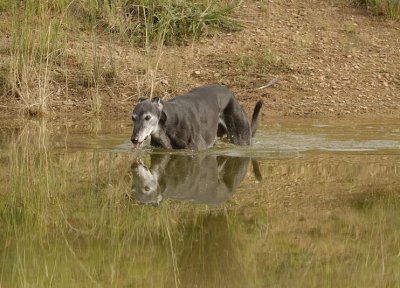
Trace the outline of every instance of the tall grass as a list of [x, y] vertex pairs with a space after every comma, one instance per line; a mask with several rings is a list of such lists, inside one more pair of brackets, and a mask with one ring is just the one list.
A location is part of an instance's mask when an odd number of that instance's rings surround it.
[[60, 24], [58, 20], [49, 14], [49, 10], [55, 8], [47, 2], [28, 0], [24, 2], [15, 1], [12, 7], [11, 40], [12, 38], [10, 50], [11, 60], [9, 67], [9, 83], [13, 93], [23, 102], [25, 110], [30, 114], [42, 116], [48, 113], [48, 103], [51, 97], [50, 76], [53, 66], [56, 60], [61, 54], [61, 49], [59, 41], [59, 28]]
[[[75, 45], [79, 37], [85, 38], [90, 34], [91, 42], [90, 56], [91, 61], [85, 61], [88, 66], [80, 70], [91, 72], [87, 76], [87, 94], [90, 99], [90, 111], [96, 116], [100, 115], [102, 104], [102, 83], [110, 69], [105, 70], [101, 67], [102, 57], [98, 51], [99, 38], [113, 40], [117, 37], [140, 48], [145, 47], [148, 55], [155, 55], [151, 50], [155, 50], [159, 56], [164, 44], [179, 44], [194, 40], [214, 30], [238, 29], [239, 23], [231, 17], [235, 10], [241, 5], [243, 1], [221, 1], [211, 0], [193, 1], [171, 0], [164, 1], [158, 0], [145, 1], [141, 0], [91, 0], [85, 1], [63, 0], [52, 0], [44, 1], [30, 0], [22, 1], [0, 0], [0, 10], [9, 22], [10, 44], [10, 60], [0, 66], [0, 85], [18, 99], [21, 107], [30, 115], [41, 116], [48, 114], [54, 94], [61, 90], [60, 86], [67, 86], [71, 75], [64, 75], [65, 84], [55, 80], [59, 71], [66, 70], [65, 49], [67, 45], [71, 53], [78, 54], [81, 46]], [[148, 68], [150, 79], [150, 91], [154, 91], [154, 78], [158, 65], [156, 60], [155, 67]]]
[[102, 79], [102, 71], [101, 66], [98, 55], [98, 50], [97, 35], [94, 33], [92, 33], [92, 41], [91, 45], [92, 55], [91, 64], [89, 68], [90, 72], [88, 80], [89, 84], [89, 94], [91, 105], [91, 111], [95, 116], [99, 116], [101, 111], [102, 100], [99, 92], [101, 77]]
[[392, 19], [396, 20], [400, 20], [400, 0], [355, 0], [356, 3], [361, 4], [366, 6], [369, 10], [378, 15], [384, 15]]

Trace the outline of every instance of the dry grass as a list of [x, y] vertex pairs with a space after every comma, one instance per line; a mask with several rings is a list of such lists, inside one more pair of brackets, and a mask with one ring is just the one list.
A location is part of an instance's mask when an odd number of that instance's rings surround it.
[[16, 3], [13, 7], [13, 13], [11, 33], [12, 37], [10, 52], [11, 57], [8, 81], [12, 91], [23, 103], [26, 110], [29, 114], [42, 116], [48, 113], [48, 103], [52, 93], [50, 90], [50, 73], [54, 64], [55, 59], [61, 55], [58, 39], [58, 22], [50, 18], [46, 13], [44, 6], [40, 5], [30, 8], [34, 11], [27, 10], [31, 1], [28, 1], [24, 11]]
[[[198, 1], [180, 1], [176, 0], [162, 1], [123, 0], [111, 1], [72, 1], [60, 0], [42, 1], [30, 0], [21, 2], [8, 0], [0, 0], [0, 12], [5, 18], [1, 21], [1, 25], [11, 37], [9, 48], [10, 60], [3, 64], [0, 73], [0, 84], [4, 94], [18, 98], [20, 109], [32, 116], [43, 116], [48, 114], [52, 101], [60, 101], [55, 95], [66, 91], [68, 99], [69, 84], [86, 81], [85, 102], [89, 103], [89, 111], [92, 115], [99, 116], [102, 109], [102, 92], [110, 78], [114, 79], [118, 77], [114, 64], [110, 44], [110, 53], [99, 52], [100, 39], [107, 39], [126, 42], [145, 49], [145, 54], [141, 60], [146, 63], [152, 62], [154, 66], [150, 67], [146, 66], [146, 78], [150, 81], [142, 81], [135, 86], [147, 85], [140, 90], [149, 90], [153, 94], [158, 61], [148, 61], [145, 57], [153, 57], [155, 51], [161, 51], [164, 44], [178, 44], [197, 39], [215, 29], [236, 29], [240, 25], [229, 16], [240, 6], [242, 2]], [[82, 54], [81, 47], [86, 47], [85, 60], [80, 62], [79, 70], [70, 71], [68, 64], [70, 55], [78, 59]], [[104, 66], [108, 61], [112, 65]]]

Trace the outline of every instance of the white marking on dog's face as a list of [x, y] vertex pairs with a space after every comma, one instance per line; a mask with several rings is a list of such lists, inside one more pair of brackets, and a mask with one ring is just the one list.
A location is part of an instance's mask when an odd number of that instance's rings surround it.
[[140, 146], [142, 142], [148, 138], [149, 136], [157, 131], [158, 127], [160, 111], [159, 110], [157, 104], [153, 103], [149, 101], [141, 101], [135, 108], [132, 115], [132, 119], [134, 123], [134, 127], [131, 139], [134, 144], [136, 148]]
[[146, 139], [154, 132], [157, 130], [158, 126], [158, 122], [159, 120], [157, 115], [155, 115], [148, 113], [146, 113], [139, 116], [134, 115], [133, 117], [137, 119], [139, 118], [139, 120], [136, 120], [134, 126], [138, 125], [139, 128], [137, 132], [137, 136], [139, 143], [141, 143]]

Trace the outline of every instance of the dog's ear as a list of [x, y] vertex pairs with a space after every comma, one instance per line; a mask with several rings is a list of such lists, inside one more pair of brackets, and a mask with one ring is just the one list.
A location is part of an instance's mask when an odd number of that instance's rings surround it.
[[153, 97], [151, 100], [151, 102], [157, 104], [161, 103], [161, 101], [160, 97], [156, 96], [157, 97]]
[[148, 99], [144, 97], [140, 97], [138, 100], [138, 103], [142, 102]]
[[162, 101], [161, 101], [160, 97], [156, 96], [157, 97], [153, 97], [151, 100], [152, 103], [156, 104], [158, 109], [161, 111], [163, 107]]

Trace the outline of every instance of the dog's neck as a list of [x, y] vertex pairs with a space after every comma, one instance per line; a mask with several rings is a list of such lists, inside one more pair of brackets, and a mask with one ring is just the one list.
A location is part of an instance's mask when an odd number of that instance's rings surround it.
[[158, 123], [157, 127], [153, 133], [151, 135], [151, 143], [150, 143], [152, 146], [164, 148], [172, 148], [171, 142], [169, 137], [168, 136], [160, 123]]

